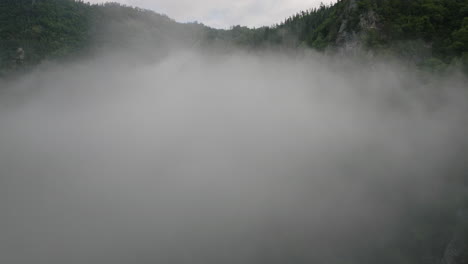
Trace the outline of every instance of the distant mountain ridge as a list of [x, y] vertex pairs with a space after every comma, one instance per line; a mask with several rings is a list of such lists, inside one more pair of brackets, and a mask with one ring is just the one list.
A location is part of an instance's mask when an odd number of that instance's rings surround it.
[[0, 4], [0, 69], [9, 69], [36, 64], [46, 59], [59, 59], [92, 51], [114, 47], [131, 47], [136, 43], [138, 48], [146, 47], [173, 48], [177, 46], [204, 46], [208, 45], [235, 46], [250, 49], [260, 49], [277, 46], [290, 48], [309, 47], [322, 51], [354, 52], [359, 49], [374, 54], [388, 54], [410, 60], [416, 64], [434, 69], [443, 68], [449, 65], [464, 65], [468, 70], [468, 0], [341, 0], [330, 6], [325, 5], [295, 14], [277, 25], [252, 29], [240, 26], [234, 26], [228, 30], [218, 30], [196, 23], [178, 23], [166, 16], [151, 11], [129, 7], [114, 3], [96, 5], [74, 0], [2, 0]]

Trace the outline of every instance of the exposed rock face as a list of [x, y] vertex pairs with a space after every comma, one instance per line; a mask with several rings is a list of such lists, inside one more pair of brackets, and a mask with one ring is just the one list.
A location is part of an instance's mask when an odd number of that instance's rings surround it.
[[16, 57], [15, 55], [13, 64], [14, 63], [13, 67], [19, 67], [23, 65], [25, 57], [25, 52], [23, 48], [19, 47], [16, 51]]
[[350, 0], [345, 10], [343, 19], [338, 34], [336, 41], [336, 45], [342, 47], [342, 53], [355, 53], [360, 50], [363, 45], [363, 41], [370, 30], [379, 30], [378, 18], [375, 12], [371, 9], [359, 15], [359, 19], [358, 28], [352, 29], [350, 24], [352, 19], [352, 16], [355, 12], [358, 7], [356, 1], [357, 0]]
[[356, 9], [356, 4], [355, 0], [350, 0], [347, 7], [345, 11], [345, 14], [342, 21], [338, 34], [336, 41], [337, 46], [343, 46], [345, 51], [349, 51], [350, 47], [346, 47], [344, 46], [350, 43], [356, 38], [355, 36], [355, 32], [351, 32], [348, 30], [350, 13], [354, 10]]
[[20, 47], [20, 48], [17, 49], [17, 60], [19, 61], [23, 61], [25, 57], [25, 53], [24, 49]]

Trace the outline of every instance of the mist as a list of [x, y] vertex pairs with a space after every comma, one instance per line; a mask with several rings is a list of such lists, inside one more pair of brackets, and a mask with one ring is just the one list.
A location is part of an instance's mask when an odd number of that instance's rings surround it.
[[[21, 78], [1, 81], [0, 112], [0, 262], [25, 264], [94, 263], [395, 263], [397, 259], [385, 258], [387, 251], [398, 251], [399, 244], [418, 218], [418, 225], [427, 226], [432, 218], [449, 222], [439, 233], [441, 244], [449, 240], [451, 220], [466, 190], [460, 182], [466, 173], [468, 93], [465, 86], [466, 78], [456, 72], [442, 76], [426, 76], [401, 63], [380, 61], [368, 66], [352, 58], [332, 57], [304, 51], [294, 56], [269, 52], [260, 54], [237, 51], [221, 54], [184, 50], [144, 63], [120, 59], [112, 54], [60, 65], [44, 64]], [[443, 253], [433, 250], [434, 259]]]

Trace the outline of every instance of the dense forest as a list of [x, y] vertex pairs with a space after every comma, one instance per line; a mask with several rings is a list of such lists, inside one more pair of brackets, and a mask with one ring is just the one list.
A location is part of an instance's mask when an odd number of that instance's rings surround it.
[[0, 69], [11, 69], [19, 66], [34, 65], [46, 59], [60, 59], [100, 48], [115, 46], [129, 47], [138, 39], [151, 40], [144, 43], [169, 47], [177, 43], [181, 45], [198, 45], [210, 43], [221, 43], [225, 45], [236, 45], [251, 49], [257, 49], [269, 46], [278, 46], [291, 48], [309, 47], [322, 51], [353, 51], [360, 49], [376, 54], [401, 57], [429, 70], [442, 70], [451, 65], [462, 65], [468, 70], [468, 2], [461, 0], [419, 0], [415, 1], [395, 0], [341, 0], [332, 5], [325, 5], [298, 13], [275, 25], [258, 28], [249, 28], [241, 26], [233, 26], [230, 30], [213, 29], [197, 23], [180, 24], [166, 16], [149, 11], [125, 6], [114, 3], [95, 5], [73, 0], [2, 0], [0, 4]]
[[468, 64], [468, 2], [461, 0], [419, 0], [415, 1], [395, 0], [340, 0], [336, 4], [328, 6], [322, 5], [318, 8], [302, 11], [288, 18], [283, 22], [277, 25], [255, 29], [237, 26], [225, 33], [235, 42], [252, 46], [261, 45], [265, 43], [312, 47], [318, 50], [336, 50], [348, 45], [348, 49], [354, 49], [358, 46], [375, 53], [410, 58], [416, 63], [422, 66], [441, 69], [451, 64]]
[[[131, 46], [133, 41], [139, 39], [149, 40], [151, 36], [151, 45], [162, 43], [166, 39], [171, 39], [173, 43], [188, 34], [199, 34], [191, 26], [178, 23], [165, 16], [146, 10], [127, 7], [114, 3], [109, 3], [102, 5], [92, 5], [72, 0], [8, 0], [0, 2], [0, 69], [9, 69], [34, 65], [46, 59], [51, 60], [59, 60], [74, 56], [87, 54], [102, 48], [111, 48], [116, 46], [127, 47]], [[134, 23], [126, 23], [130, 20]], [[179, 39], [174, 38], [176, 35]]]

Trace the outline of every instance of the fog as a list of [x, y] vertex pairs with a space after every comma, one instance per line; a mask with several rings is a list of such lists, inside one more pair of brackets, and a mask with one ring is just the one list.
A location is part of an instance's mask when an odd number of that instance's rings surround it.
[[293, 55], [270, 53], [255, 54], [236, 51], [218, 55], [187, 50], [175, 52], [155, 61], [141, 63], [110, 55], [61, 65], [45, 64], [19, 78], [0, 81], [0, 262], [23, 264], [100, 263], [385, 263], [383, 251], [396, 243], [417, 215], [429, 212], [444, 217], [454, 214], [463, 189], [459, 179], [466, 171], [467, 124], [466, 119], [468, 96], [464, 77], [455, 73], [442, 76], [428, 76], [398, 62], [376, 62], [371, 65], [340, 57], [328, 57], [306, 51]]

